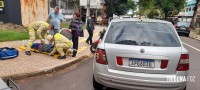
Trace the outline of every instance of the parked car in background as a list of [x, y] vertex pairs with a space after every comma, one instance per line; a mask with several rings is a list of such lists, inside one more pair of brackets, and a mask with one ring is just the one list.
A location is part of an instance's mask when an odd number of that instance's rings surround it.
[[181, 43], [180, 39], [173, 26], [170, 22], [161, 20], [145, 19], [139, 19], [127, 18], [125, 19], [116, 19], [112, 20], [107, 30], [106, 31], [102, 40], [98, 45], [93, 63], [93, 85], [96, 90], [102, 90], [103, 85], [104, 86], [118, 89], [129, 90], [186, 90], [187, 81], [168, 81], [168, 77], [178, 77], [180, 76], [187, 77], [189, 68], [189, 56], [188, 52]]
[[183, 35], [187, 37], [189, 36], [191, 30], [190, 23], [188, 22], [178, 22], [173, 26], [175, 27], [177, 32], [179, 35]]

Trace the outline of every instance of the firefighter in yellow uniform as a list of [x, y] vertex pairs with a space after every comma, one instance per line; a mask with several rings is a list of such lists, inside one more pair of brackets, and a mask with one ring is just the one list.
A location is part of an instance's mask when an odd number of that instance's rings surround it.
[[64, 52], [66, 52], [71, 48], [72, 48], [73, 43], [71, 42], [73, 41], [71, 41], [67, 38], [61, 34], [59, 33], [55, 34], [54, 36], [48, 35], [46, 39], [50, 41], [50, 42], [54, 42], [54, 47], [52, 51], [49, 55], [53, 55], [57, 50], [60, 55], [58, 58], [59, 59], [65, 59], [66, 57], [66, 53]]
[[36, 36], [36, 32], [37, 34], [41, 40], [43, 44], [45, 41], [45, 36], [47, 33], [48, 28], [49, 30], [49, 24], [43, 21], [35, 21], [33, 22], [28, 26], [29, 32], [29, 40], [27, 46], [26, 52], [24, 52], [28, 55], [31, 55], [30, 48], [31, 50], [31, 45], [32, 47], [34, 40], [35, 42]]

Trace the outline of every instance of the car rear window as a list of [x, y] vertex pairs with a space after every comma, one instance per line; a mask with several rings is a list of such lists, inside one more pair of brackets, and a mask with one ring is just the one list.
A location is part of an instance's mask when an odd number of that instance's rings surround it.
[[184, 26], [189, 27], [190, 25], [190, 23], [184, 22], [179, 22], [178, 21], [177, 26]]
[[180, 42], [174, 30], [172, 25], [167, 23], [146, 22], [137, 22], [123, 21], [121, 22], [114, 22], [111, 24], [105, 39], [105, 43], [118, 44], [127, 45], [144, 46], [153, 46], [170, 47], [181, 47]]

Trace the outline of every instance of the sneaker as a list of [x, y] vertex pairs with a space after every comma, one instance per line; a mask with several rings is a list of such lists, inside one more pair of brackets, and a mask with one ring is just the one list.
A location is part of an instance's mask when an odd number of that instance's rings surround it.
[[66, 59], [66, 55], [62, 56], [60, 56], [56, 59]]
[[72, 57], [76, 57], [77, 51], [74, 50], [73, 53]]
[[89, 41], [86, 41], [87, 44], [89, 44]]
[[31, 54], [31, 52], [29, 51], [25, 51], [25, 54], [30, 56]]

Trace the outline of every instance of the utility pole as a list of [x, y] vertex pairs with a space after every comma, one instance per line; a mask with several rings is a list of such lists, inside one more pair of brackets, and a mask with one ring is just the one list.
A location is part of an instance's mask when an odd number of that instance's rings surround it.
[[59, 4], [61, 4], [60, 1], [60, 0], [59, 1], [58, 3], [59, 7], [59, 9], [61, 5]]
[[67, 9], [66, 10], [66, 14], [68, 14], [69, 9], [68, 8], [68, 4], [69, 6], [68, 1], [68, 0], [67, 1], [67, 7], [66, 5]]
[[87, 8], [86, 19], [86, 26], [87, 24], [88, 18], [87, 17], [91, 16], [90, 15], [90, 0], [87, 0]]

